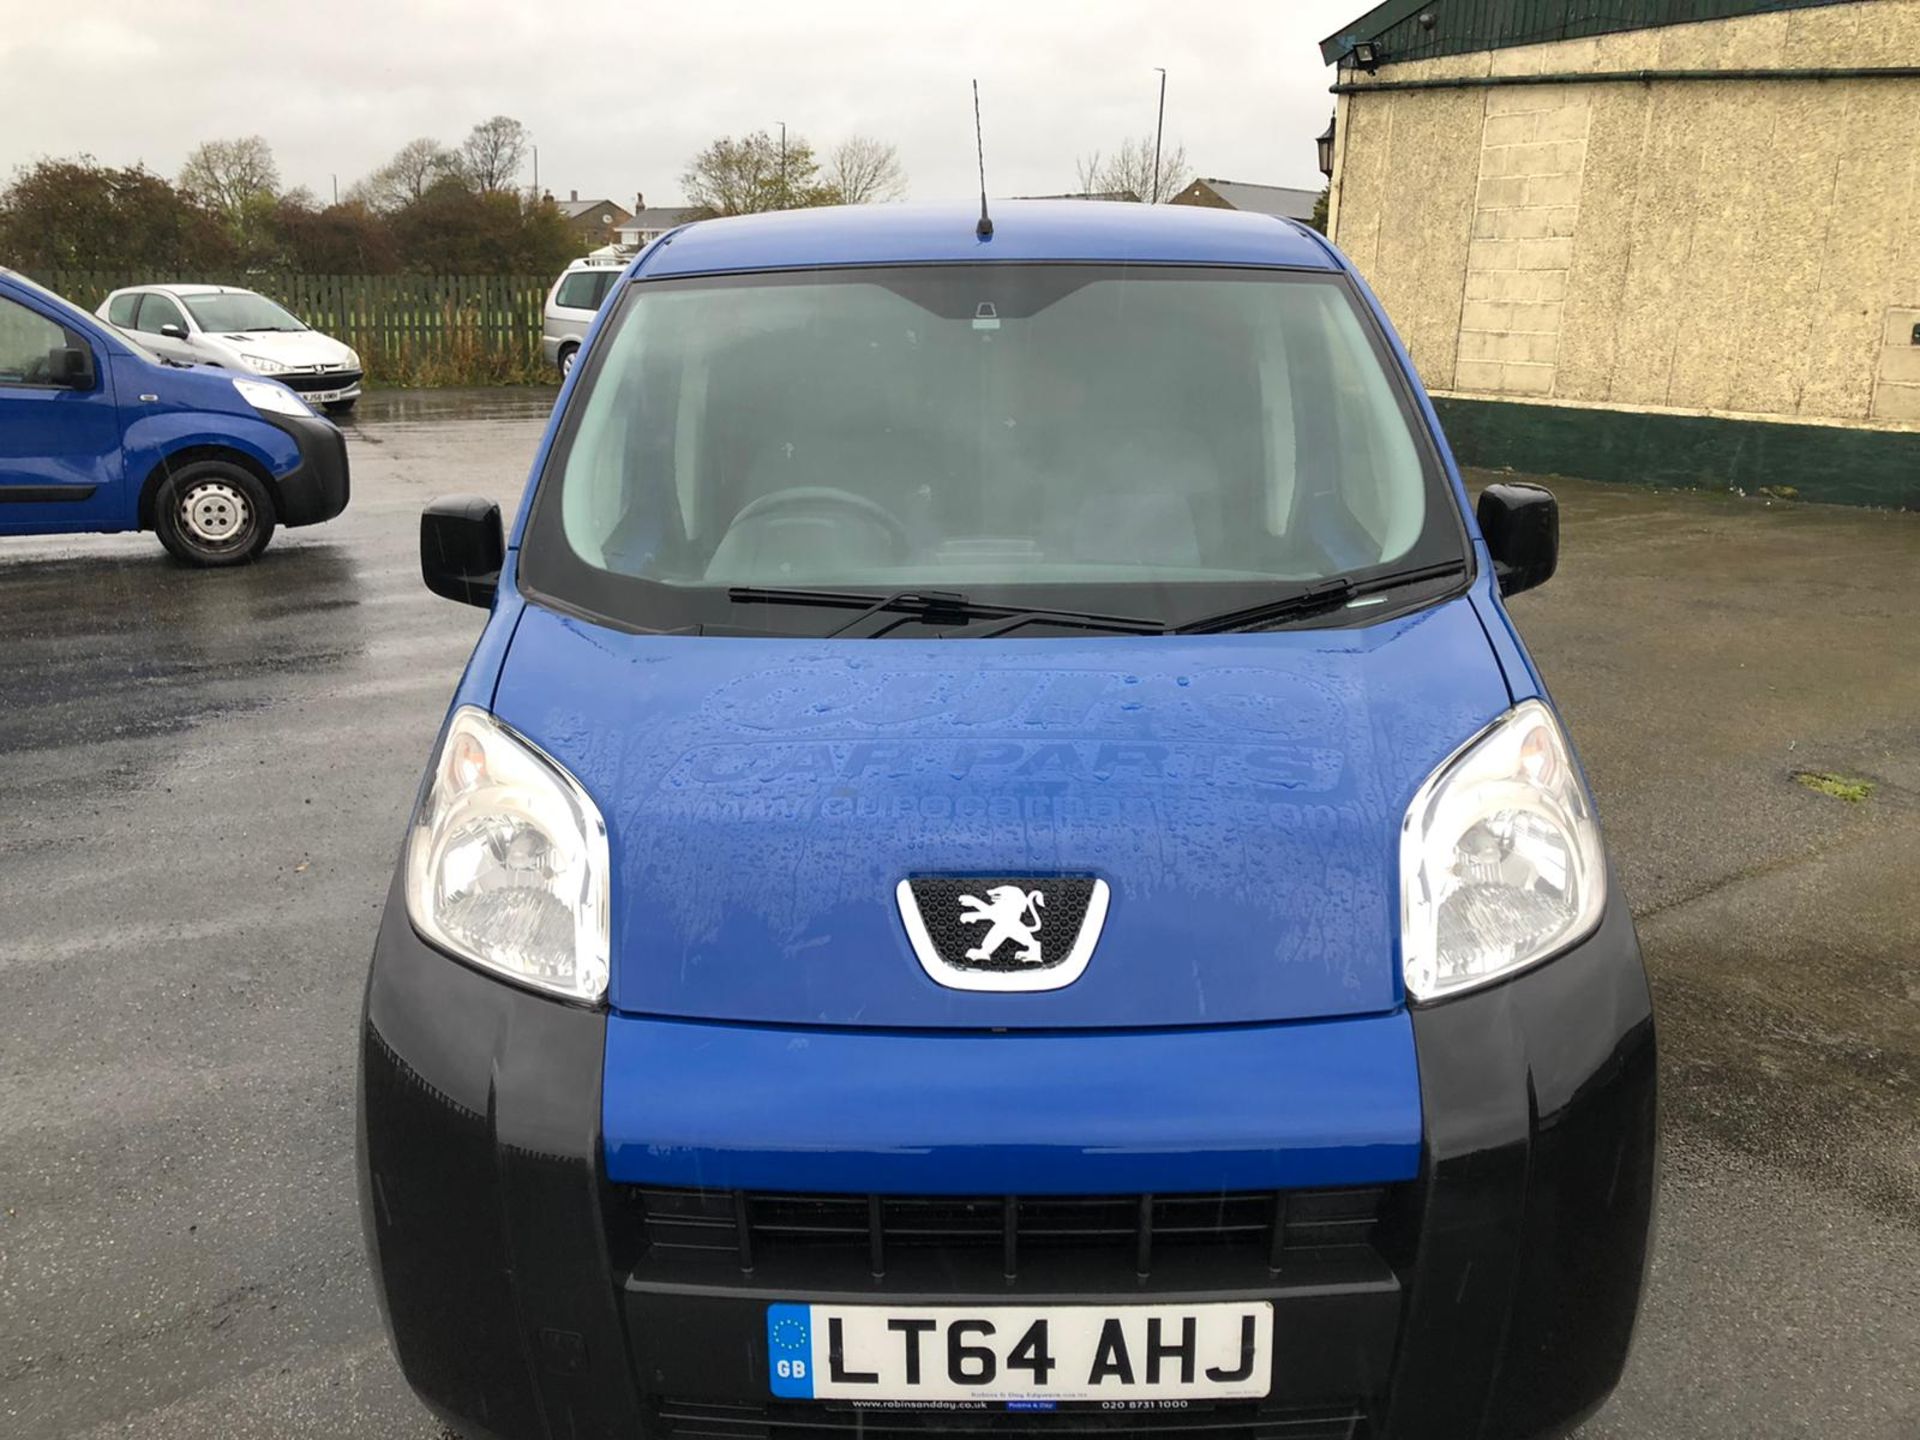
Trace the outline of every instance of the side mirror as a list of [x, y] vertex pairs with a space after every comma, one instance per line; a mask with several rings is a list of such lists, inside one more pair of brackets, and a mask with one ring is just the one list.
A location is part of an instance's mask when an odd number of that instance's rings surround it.
[[420, 543], [422, 573], [427, 588], [438, 596], [478, 606], [492, 606], [506, 554], [500, 506], [480, 496], [458, 495], [437, 498], [426, 506], [421, 516]]
[[91, 390], [97, 379], [92, 351], [84, 345], [53, 346], [48, 355], [48, 376], [52, 384], [78, 390]]
[[162, 337], [176, 340], [185, 341], [188, 337], [184, 326], [173, 322], [161, 324], [157, 333]]
[[1476, 512], [1479, 525], [1492, 556], [1501, 594], [1512, 595], [1544, 584], [1556, 572], [1558, 553], [1558, 510], [1555, 495], [1541, 486], [1519, 483], [1499, 483], [1488, 486], [1480, 495]]

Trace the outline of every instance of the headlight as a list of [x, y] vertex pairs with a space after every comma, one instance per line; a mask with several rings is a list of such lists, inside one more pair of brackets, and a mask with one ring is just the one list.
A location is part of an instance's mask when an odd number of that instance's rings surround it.
[[277, 375], [285, 372], [289, 367], [282, 362], [263, 356], [242, 354], [240, 358], [245, 365], [258, 373], [269, 375]]
[[363, 370], [361, 359], [357, 352], [349, 349], [344, 367], [351, 370]]
[[1586, 792], [1558, 723], [1545, 704], [1532, 700], [1520, 704], [1441, 765], [1417, 792], [1404, 820], [1401, 843], [1403, 973], [1408, 994], [1417, 1000], [1437, 999], [1490, 983], [1555, 954], [1594, 929], [1605, 903], [1605, 866], [1600, 837]]
[[412, 922], [422, 934], [449, 952], [514, 981], [577, 1001], [599, 1003], [608, 983], [608, 843], [603, 819], [591, 799], [564, 770], [480, 710], [462, 707], [449, 727], [408, 840], [405, 893]]
[[236, 378], [232, 381], [239, 394], [255, 408], [263, 411], [292, 416], [311, 417], [314, 411], [297, 395], [279, 384], [270, 384]]

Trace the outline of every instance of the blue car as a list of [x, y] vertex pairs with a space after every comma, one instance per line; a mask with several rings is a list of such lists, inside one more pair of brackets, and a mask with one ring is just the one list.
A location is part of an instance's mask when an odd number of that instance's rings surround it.
[[279, 382], [163, 360], [113, 328], [18, 274], [0, 267], [0, 536], [150, 530], [176, 559], [198, 566], [226, 566], [251, 562], [266, 548], [277, 525], [301, 526], [333, 519], [349, 501], [346, 445], [340, 431]]
[[1203, 209], [1072, 203], [813, 211], [704, 223], [663, 236], [625, 272], [563, 389], [512, 531], [482, 498], [436, 501], [421, 523], [428, 586], [491, 611], [427, 771], [371, 962], [360, 1048], [360, 1177], [370, 1254], [398, 1362], [431, 1410], [466, 1437], [882, 1437], [1032, 1433], [1430, 1440], [1557, 1435], [1602, 1401], [1622, 1371], [1642, 1287], [1656, 1177], [1656, 1047], [1647, 981], [1574, 751], [1502, 604], [1556, 567], [1558, 512], [1543, 489], [1496, 484], [1472, 507], [1411, 364], [1363, 282], [1317, 234], [1281, 219]]

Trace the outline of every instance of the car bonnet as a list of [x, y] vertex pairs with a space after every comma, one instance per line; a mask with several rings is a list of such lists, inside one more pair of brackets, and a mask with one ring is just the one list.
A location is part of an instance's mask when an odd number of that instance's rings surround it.
[[[1467, 597], [1369, 626], [1242, 635], [937, 642], [633, 635], [529, 604], [515, 632], [495, 690], [495, 711], [577, 777], [606, 818], [611, 854], [612, 1006], [628, 1012], [709, 1020], [897, 1028], [1143, 1027], [1287, 1020], [1384, 1012], [1402, 1004], [1397, 945], [1399, 828], [1413, 792], [1440, 761], [1510, 704], [1503, 675]], [[1078, 979], [1059, 989], [1024, 993], [950, 988], [918, 960], [897, 889], [903, 878], [1096, 877], [1107, 887], [1105, 923]]]

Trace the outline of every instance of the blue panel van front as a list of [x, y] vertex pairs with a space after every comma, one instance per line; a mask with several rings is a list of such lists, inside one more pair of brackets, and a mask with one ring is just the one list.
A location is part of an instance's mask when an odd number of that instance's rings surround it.
[[0, 270], [0, 536], [151, 529], [174, 557], [194, 565], [223, 566], [257, 559], [277, 527], [315, 524], [339, 515], [350, 497], [346, 445], [340, 431], [279, 382], [161, 360], [112, 327], [13, 272]]
[[1501, 603], [1552, 572], [1558, 525], [1544, 491], [1495, 486], [1474, 514], [1406, 358], [1364, 286], [1317, 236], [1266, 217], [1116, 206], [1008, 206], [985, 236], [959, 207], [823, 213], [695, 225], [645, 251], [601, 314], [565, 387], [512, 533], [482, 500], [438, 501], [422, 520], [423, 567], [434, 590], [493, 611], [441, 734], [375, 947], [361, 1041], [360, 1174], [369, 1248], [397, 1357], [419, 1396], [468, 1436], [1108, 1431], [1407, 1437], [1558, 1435], [1605, 1399], [1624, 1363], [1642, 1283], [1654, 1182], [1654, 1044], [1648, 989], [1575, 757]]

